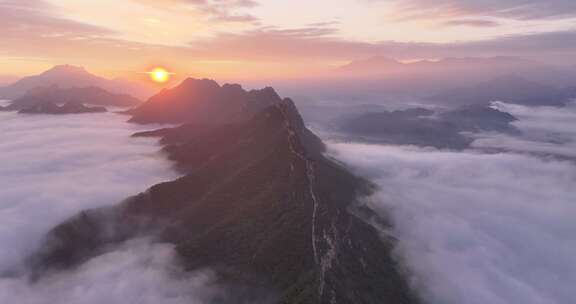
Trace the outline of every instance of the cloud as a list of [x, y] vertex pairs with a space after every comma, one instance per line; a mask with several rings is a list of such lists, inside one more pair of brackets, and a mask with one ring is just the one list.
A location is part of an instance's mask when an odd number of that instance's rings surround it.
[[569, 18], [576, 17], [576, 3], [571, 0], [549, 0], [545, 1], [537, 0], [510, 0], [504, 1], [490, 0], [397, 0], [395, 1], [409, 17], [418, 18], [440, 17], [471, 16], [490, 16], [521, 20], [547, 19], [556, 18]]
[[[201, 7], [218, 8], [234, 9], [243, 8], [252, 8], [258, 6], [258, 2], [251, 0], [175, 0], [174, 2], [194, 5], [201, 6]], [[153, 0], [151, 1], [157, 1]]]
[[248, 23], [256, 22], [259, 18], [247, 13], [238, 13], [235, 11], [259, 6], [257, 2], [250, 0], [180, 0], [180, 2], [193, 5], [202, 12], [210, 16], [212, 20], [224, 22], [250, 22]]
[[94, 258], [72, 271], [64, 273], [53, 274], [32, 284], [24, 277], [0, 277], [0, 296], [5, 303], [39, 304], [52, 303], [96, 304], [105, 303], [174, 304], [208, 303], [223, 292], [214, 283], [215, 278], [210, 271], [200, 271], [192, 273], [184, 273], [173, 266], [177, 261], [172, 246], [165, 244], [153, 244], [145, 239], [137, 239], [129, 242], [110, 252]]
[[381, 47], [384, 49], [388, 48], [394, 53], [399, 53], [403, 50], [408, 54], [427, 56], [425, 54], [441, 55], [446, 56], [486, 56], [501, 55], [530, 56], [537, 57], [546, 62], [554, 60], [554, 56], [560, 54], [570, 56], [570, 54], [576, 50], [576, 30], [568, 30], [564, 31], [556, 31], [516, 35], [509, 35], [491, 39], [475, 41], [433, 44], [427, 43], [383, 43]]
[[201, 303], [214, 292], [222, 293], [212, 283], [213, 276], [207, 271], [185, 274], [177, 271], [178, 267], [174, 251], [170, 244], [153, 244], [144, 239], [131, 241], [108, 253], [94, 258], [75, 270], [54, 274], [32, 284], [23, 270], [23, 259], [36, 249], [49, 229], [84, 209], [116, 204], [127, 197], [143, 191], [149, 186], [178, 176], [171, 168], [172, 164], [159, 154], [159, 148], [154, 139], [130, 138], [131, 133], [155, 127], [126, 124], [124, 116], [110, 113], [65, 116], [35, 115], [28, 116], [4, 111], [0, 116], [0, 179], [2, 183], [0, 190], [0, 296], [1, 302], [12, 303], [39, 304], [48, 302], [89, 304], [104, 303]]
[[116, 38], [118, 33], [111, 29], [67, 19], [60, 16], [60, 8], [42, 0], [25, 0], [21, 1], [11, 0], [0, 0], [0, 34], [4, 43], [0, 53], [3, 58], [17, 57], [30, 60], [39, 57], [45, 58], [53, 62], [62, 59], [72, 61], [81, 56], [84, 61], [96, 58], [119, 56], [123, 57], [134, 56], [134, 49], [144, 48], [144, 45]]
[[91, 36], [103, 36], [116, 34], [112, 30], [59, 17], [56, 16], [57, 8], [47, 2], [40, 0], [26, 0], [22, 1], [8, 0], [0, 1], [0, 26], [4, 39], [23, 37], [27, 37], [31, 35], [41, 35], [45, 37], [64, 37], [69, 38]]
[[[576, 52], [576, 30], [570, 30], [507, 36], [478, 41], [443, 43], [429, 43], [386, 41], [362, 41], [343, 38], [339, 23], [325, 22], [290, 28], [257, 25], [214, 28], [209, 36], [190, 37], [190, 44], [166, 45], [156, 43], [132, 41], [113, 30], [64, 18], [60, 16], [61, 10], [43, 1], [27, 0], [23, 2], [12, 0], [0, 2], [0, 34], [3, 38], [3, 46], [0, 52], [0, 58], [46, 58], [49, 62], [85, 65], [91, 68], [101, 69], [105, 66], [125, 70], [155, 58], [174, 58], [183, 69], [195, 70], [207, 61], [231, 61], [247, 63], [240, 68], [232, 65], [208, 63], [206, 70], [222, 70], [237, 71], [255, 63], [296, 63], [317, 68], [321, 66], [327, 67], [338, 62], [381, 55], [402, 59], [489, 56], [527, 56], [547, 62], [562, 63], [573, 59]], [[133, 0], [156, 8], [183, 11], [188, 7], [209, 19], [217, 18], [242, 19], [256, 3], [240, 1]], [[491, 26], [500, 19], [473, 17], [459, 18], [452, 17], [444, 21], [443, 26]]]
[[[0, 190], [0, 201], [9, 203], [3, 205], [0, 214], [1, 220], [4, 224], [0, 228], [0, 244], [12, 244], [0, 246], [0, 268], [16, 264], [21, 259], [22, 255], [36, 245], [47, 230], [79, 211], [85, 209], [114, 204], [128, 196], [144, 190], [146, 186], [175, 176], [170, 167], [170, 163], [155, 153], [158, 148], [153, 142], [129, 139], [131, 133], [141, 129], [124, 123], [125, 117], [108, 114], [74, 115], [65, 117], [20, 115], [10, 112], [0, 113], [3, 122], [0, 128], [0, 174], [4, 186]], [[109, 149], [111, 145], [118, 149]]]
[[258, 2], [251, 0], [167, 0], [131, 0], [141, 3], [155, 6], [160, 8], [171, 9], [177, 8], [178, 9], [192, 8], [209, 17], [212, 21], [223, 22], [234, 22], [253, 23], [258, 21], [258, 18], [248, 13], [237, 12], [259, 6]]
[[566, 158], [576, 160], [576, 104], [570, 104], [565, 107], [549, 107], [545, 106], [537, 107], [532, 107], [508, 104], [498, 102], [493, 105], [500, 110], [512, 114], [520, 120], [513, 123], [515, 127], [522, 131], [522, 135], [515, 137], [499, 134], [480, 134], [473, 143], [475, 148], [501, 149], [520, 152], [527, 152], [540, 154], [557, 156]]
[[299, 28], [288, 28], [264, 27], [239, 33], [222, 33], [212, 38], [191, 42], [190, 47], [191, 53], [200, 56], [207, 56], [224, 58], [239, 58], [257, 60], [284, 60], [288, 58], [310, 58], [319, 57], [330, 58], [348, 56], [352, 53], [361, 53], [370, 54], [371, 44], [346, 41], [335, 37], [337, 30], [333, 28], [323, 26], [317, 27], [312, 26]]
[[190, 42], [189, 54], [200, 57], [235, 58], [257, 60], [282, 60], [286, 58], [322, 58], [326, 60], [360, 58], [365, 56], [384, 55], [400, 59], [479, 56], [483, 57], [503, 55], [535, 56], [549, 62], [560, 53], [570, 57], [576, 50], [576, 30], [558, 31], [520, 35], [504, 36], [492, 39], [467, 42], [438, 43], [400, 42], [392, 41], [366, 42], [343, 39], [338, 36], [339, 31], [335, 28], [330, 26], [309, 27], [285, 29], [271, 27], [265, 27], [239, 33], [222, 33], [211, 38]]
[[[513, 304], [517, 303], [536, 304], [549, 303], [562, 304], [575, 303], [576, 295], [572, 282], [576, 281], [576, 223], [572, 218], [576, 211], [576, 130], [576, 103], [563, 107], [533, 107], [496, 102], [493, 107], [514, 114], [519, 120], [513, 123], [523, 134], [516, 136], [489, 133], [481, 135], [474, 143], [475, 150], [454, 152], [403, 146], [389, 146], [348, 143], [329, 143], [329, 154], [351, 166], [357, 173], [373, 180], [380, 187], [378, 192], [365, 203], [393, 221], [393, 229], [382, 233], [392, 233], [399, 241], [397, 249], [398, 257], [409, 269], [415, 290], [430, 304]], [[494, 148], [506, 152], [495, 153]], [[491, 149], [491, 153], [482, 153], [486, 149]]]
[[496, 27], [501, 25], [497, 22], [492, 20], [478, 19], [454, 19], [456, 20], [451, 20], [443, 22], [442, 25], [447, 26], [458, 26], [479, 27]]
[[371, 178], [379, 185], [380, 191], [367, 202], [375, 210], [391, 217], [393, 224], [392, 234], [399, 240], [397, 253], [411, 272], [413, 286], [429, 304], [513, 304], [518, 303], [535, 304], [548, 303], [567, 304], [576, 302], [576, 290], [572, 287], [576, 277], [576, 223], [573, 218], [576, 210], [574, 186], [576, 182], [576, 167], [574, 163], [539, 159], [534, 157], [508, 153], [494, 154], [482, 154], [474, 152], [449, 152], [402, 147], [339, 143], [330, 145], [331, 154], [356, 169], [358, 173]]

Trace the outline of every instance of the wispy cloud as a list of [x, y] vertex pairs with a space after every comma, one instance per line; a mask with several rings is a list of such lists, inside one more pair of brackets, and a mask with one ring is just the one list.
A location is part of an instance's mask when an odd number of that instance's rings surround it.
[[[480, 16], [489, 16], [521, 20], [528, 20], [558, 18], [571, 18], [576, 17], [576, 2], [569, 0], [549, 0], [545, 1], [537, 0], [517, 0], [497, 1], [475, 0], [396, 0], [396, 2], [401, 9], [408, 17], [420, 18], [429, 17]], [[372, 1], [380, 1], [378, 0], [369, 0]]]
[[259, 6], [258, 2], [251, 0], [131, 0], [143, 4], [152, 5], [159, 8], [176, 9], [182, 9], [191, 8], [205, 15], [210, 19], [219, 22], [243, 22], [254, 23], [259, 19], [245, 10]]
[[477, 27], [496, 27], [500, 25], [500, 23], [496, 21], [483, 19], [455, 19], [453, 20], [449, 20], [442, 23], [443, 26], [456, 26]]
[[[237, 33], [224, 33], [208, 39], [193, 42], [190, 47], [193, 54], [201, 56], [259, 59], [305, 58], [322, 57], [326, 59], [346, 59], [377, 55], [385, 55], [398, 58], [437, 58], [455, 56], [481, 56], [512, 55], [539, 56], [545, 59], [548, 54], [559, 52], [563, 52], [568, 55], [576, 50], [576, 31], [572, 30], [505, 36], [498, 38], [467, 42], [438, 43], [400, 42], [393, 41], [367, 42], [349, 40], [339, 37], [337, 29], [329, 26], [307, 27], [290, 29], [264, 28]], [[470, 21], [477, 26], [489, 26], [481, 21]]]
[[40, 35], [44, 37], [58, 37], [73, 38], [91, 36], [91, 37], [116, 34], [113, 30], [71, 20], [64, 18], [58, 16], [56, 7], [45, 1], [39, 0], [26, 0], [22, 1], [6, 0], [0, 2], [0, 26], [4, 39], [23, 37], [28, 37], [31, 35]]
[[237, 10], [241, 10], [258, 6], [257, 2], [250, 0], [185, 0], [183, 1], [194, 3], [204, 12], [212, 16], [216, 21], [235, 22], [255, 22], [259, 19], [250, 13], [238, 13]]

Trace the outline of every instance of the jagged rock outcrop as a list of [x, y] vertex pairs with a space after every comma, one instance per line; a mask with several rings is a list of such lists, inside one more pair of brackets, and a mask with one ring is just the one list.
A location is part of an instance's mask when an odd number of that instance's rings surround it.
[[256, 302], [264, 289], [272, 303], [416, 303], [392, 255], [393, 240], [381, 236], [374, 227], [354, 215], [358, 212], [370, 217], [371, 212], [356, 203], [358, 198], [371, 193], [373, 187], [370, 183], [351, 174], [345, 167], [323, 156], [323, 143], [305, 127], [292, 101], [286, 98], [272, 105], [245, 121], [214, 125], [188, 124], [177, 128], [141, 133], [136, 136], [160, 136], [166, 152], [178, 165], [184, 176], [176, 180], [156, 185], [116, 207], [85, 212], [54, 229], [42, 251], [30, 260], [37, 272], [74, 266], [93, 255], [106, 250], [107, 246], [139, 234], [154, 231], [160, 240], [173, 243], [187, 271], [210, 267], [215, 270], [223, 284], [242, 287], [243, 293], [226, 303]]
[[248, 119], [266, 107], [281, 102], [280, 96], [271, 88], [247, 91], [237, 84], [226, 84], [221, 86], [213, 80], [188, 78], [178, 86], [172, 89], [166, 89], [151, 98], [145, 103], [131, 111], [131, 122], [142, 123], [187, 123], [191, 122], [209, 124], [213, 124], [242, 121]]

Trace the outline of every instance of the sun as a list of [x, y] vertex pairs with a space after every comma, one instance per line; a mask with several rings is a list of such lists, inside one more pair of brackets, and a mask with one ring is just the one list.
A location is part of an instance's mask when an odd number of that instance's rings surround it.
[[157, 67], [152, 70], [153, 71], [147, 72], [148, 73], [152, 81], [159, 83], [164, 83], [168, 81], [173, 73], [168, 72], [165, 68], [159, 67]]

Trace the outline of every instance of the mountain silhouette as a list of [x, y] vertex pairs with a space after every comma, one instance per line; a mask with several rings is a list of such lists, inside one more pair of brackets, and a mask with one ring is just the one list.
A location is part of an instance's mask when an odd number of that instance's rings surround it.
[[397, 71], [407, 66], [407, 65], [400, 62], [394, 59], [389, 58], [381, 56], [377, 56], [351, 62], [343, 66], [338, 68], [339, 72], [352, 73], [375, 74], [386, 73], [392, 71]]
[[458, 150], [468, 148], [474, 139], [466, 136], [464, 132], [500, 132], [517, 135], [520, 131], [511, 124], [518, 119], [512, 115], [484, 105], [469, 105], [447, 110], [433, 110], [421, 108], [415, 108], [404, 110], [370, 112], [346, 118], [338, 124], [338, 131], [342, 132], [346, 138], [369, 142], [405, 145], [413, 145]]
[[538, 63], [517, 57], [508, 57], [504, 56], [481, 58], [470, 57], [464, 58], [450, 57], [437, 60], [421, 60], [407, 63], [403, 63], [391, 58], [381, 56], [377, 56], [351, 62], [339, 68], [339, 72], [353, 76], [356, 75], [371, 76], [391, 74], [409, 74], [413, 75], [434, 73], [439, 75], [443, 75], [447, 73], [456, 73], [466, 71], [482, 71], [500, 74], [513, 72], [515, 70], [538, 65]]
[[22, 97], [29, 91], [38, 87], [57, 86], [61, 88], [71, 88], [98, 87], [116, 93], [128, 94], [139, 97], [147, 97], [150, 93], [150, 89], [138, 84], [124, 81], [106, 79], [87, 72], [84, 68], [70, 65], [58, 65], [38, 75], [25, 77], [9, 85], [0, 88], [0, 98], [7, 99], [16, 99]]
[[164, 90], [150, 98], [147, 102], [130, 111], [132, 117], [130, 121], [138, 123], [184, 123], [188, 122], [205, 123], [215, 123], [241, 121], [249, 118], [259, 111], [268, 106], [281, 102], [280, 96], [271, 88], [247, 91], [237, 84], [226, 84], [221, 86], [213, 80], [188, 78], [174, 88]]

